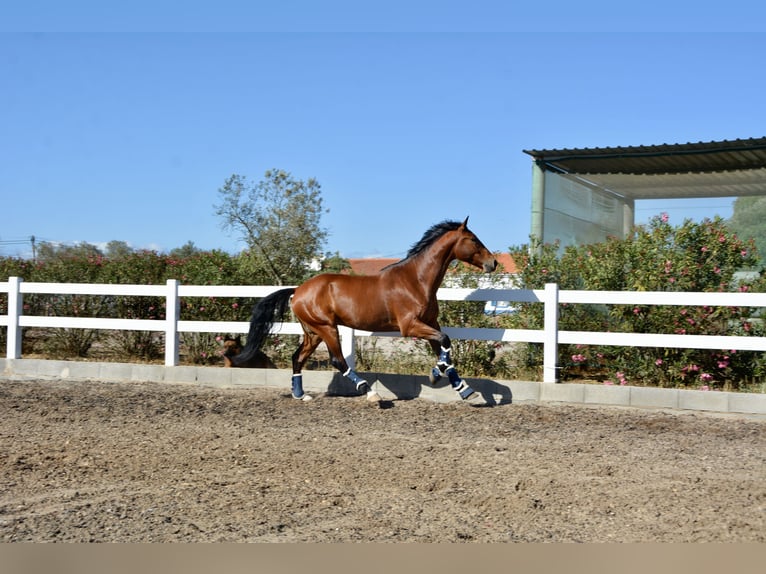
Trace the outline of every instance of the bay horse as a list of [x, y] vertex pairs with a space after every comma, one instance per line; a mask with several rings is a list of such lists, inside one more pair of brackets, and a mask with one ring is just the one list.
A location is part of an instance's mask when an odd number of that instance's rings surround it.
[[493, 255], [467, 226], [467, 217], [463, 222], [445, 221], [432, 226], [410, 250], [405, 258], [380, 270], [376, 275], [360, 276], [328, 273], [315, 276], [295, 288], [286, 288], [275, 292], [260, 300], [253, 310], [247, 342], [241, 353], [230, 358], [234, 366], [244, 363], [256, 355], [277, 319], [281, 321], [290, 308], [305, 332], [301, 342], [292, 357], [292, 397], [308, 401], [312, 397], [304, 392], [302, 382], [302, 367], [323, 340], [326, 344], [334, 366], [373, 402], [381, 400], [367, 382], [348, 366], [341, 350], [338, 326], [342, 325], [356, 329], [374, 331], [399, 331], [403, 337], [425, 339], [439, 358], [429, 376], [433, 384], [445, 373], [452, 387], [463, 401], [471, 398], [475, 391], [458, 375], [450, 357], [451, 339], [439, 329], [436, 293], [452, 261], [459, 260], [479, 268], [488, 273], [496, 270], [497, 262]]

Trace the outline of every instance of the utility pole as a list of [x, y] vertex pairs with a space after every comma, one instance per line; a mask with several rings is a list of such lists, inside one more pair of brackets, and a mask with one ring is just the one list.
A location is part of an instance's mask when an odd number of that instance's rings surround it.
[[30, 238], [32, 250], [33, 259], [33, 263], [36, 263], [36, 248], [35, 237], [33, 234]]

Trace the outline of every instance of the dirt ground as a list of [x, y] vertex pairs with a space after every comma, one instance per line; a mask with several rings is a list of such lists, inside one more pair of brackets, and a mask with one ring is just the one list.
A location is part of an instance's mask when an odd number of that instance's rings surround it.
[[482, 408], [463, 404], [438, 404], [419, 399], [369, 406], [363, 398], [321, 396], [309, 403], [292, 400], [284, 389], [217, 389], [180, 385], [140, 383], [88, 383], [0, 380], [0, 540], [46, 542], [346, 542], [685, 541], [766, 542], [766, 421], [708, 415], [560, 405], [516, 404]]

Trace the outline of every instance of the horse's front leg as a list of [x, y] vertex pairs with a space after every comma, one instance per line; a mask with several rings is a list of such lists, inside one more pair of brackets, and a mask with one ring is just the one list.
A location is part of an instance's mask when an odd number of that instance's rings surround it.
[[451, 359], [451, 340], [447, 335], [437, 329], [422, 323], [417, 323], [401, 333], [402, 335], [422, 338], [427, 340], [438, 357], [437, 365], [429, 373], [430, 382], [435, 385], [441, 378], [442, 374], [446, 374], [451, 386], [458, 394], [462, 400], [469, 400], [476, 392], [465, 381], [461, 379]]

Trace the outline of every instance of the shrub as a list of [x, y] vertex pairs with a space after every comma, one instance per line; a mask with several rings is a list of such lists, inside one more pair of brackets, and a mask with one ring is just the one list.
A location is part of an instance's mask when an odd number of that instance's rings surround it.
[[[734, 274], [738, 269], [755, 267], [759, 262], [753, 243], [745, 243], [728, 230], [723, 220], [718, 218], [697, 223], [688, 220], [674, 228], [664, 214], [652, 219], [648, 225], [636, 227], [631, 235], [623, 240], [612, 238], [597, 244], [567, 247], [561, 254], [557, 246], [534, 243], [511, 250], [519, 268], [521, 286], [538, 289], [548, 282], [557, 282], [561, 289], [712, 292], [764, 290], [763, 277], [749, 283], [735, 283]], [[650, 384], [703, 388], [740, 388], [754, 383], [764, 372], [762, 353], [657, 348], [562, 345], [558, 348], [562, 378], [595, 378], [617, 384]], [[752, 309], [735, 307], [647, 306], [619, 305], [600, 306], [562, 305], [560, 309], [560, 329], [567, 330], [695, 334], [758, 334], [763, 328]], [[541, 328], [543, 311], [540, 305], [524, 304], [514, 320], [516, 328]], [[538, 344], [526, 351], [534, 367], [542, 366], [542, 350]]]

